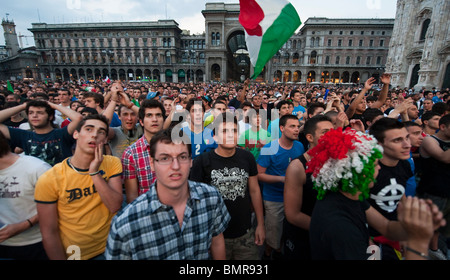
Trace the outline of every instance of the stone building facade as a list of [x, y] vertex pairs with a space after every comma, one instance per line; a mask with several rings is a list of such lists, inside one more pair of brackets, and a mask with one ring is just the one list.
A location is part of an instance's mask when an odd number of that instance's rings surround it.
[[13, 20], [5, 19], [2, 22], [2, 27], [4, 32], [5, 44], [4, 46], [0, 46], [0, 80], [16, 80], [39, 79], [39, 75], [38, 54], [35, 47], [20, 48], [18, 37], [16, 31], [16, 26]]
[[[241, 81], [250, 76], [252, 71], [245, 40], [244, 30], [239, 22], [240, 4], [216, 3], [207, 3], [202, 11], [205, 21], [205, 33], [198, 35], [190, 35], [188, 31], [181, 30], [175, 20], [161, 20], [154, 22], [52, 24], [41, 23], [33, 24], [30, 30], [34, 35], [37, 49], [40, 55], [41, 79], [103, 79], [107, 76], [112, 79], [133, 80], [154, 80], [167, 82], [206, 81], [222, 82]], [[345, 19], [311, 18], [306, 20], [303, 26], [283, 47], [266, 66], [264, 70], [258, 78], [259, 82], [325, 83], [359, 83], [373, 76], [380, 75], [384, 70], [395, 19]]]
[[173, 20], [159, 20], [155, 22], [94, 23], [56, 24], [37, 23], [32, 25], [30, 31], [34, 34], [36, 47], [40, 54], [41, 75], [43, 79], [76, 80], [82, 78], [86, 80], [93, 80], [104, 79], [107, 75], [110, 79], [156, 81], [169, 82], [204, 81], [204, 52], [205, 46], [203, 36], [193, 36], [180, 29], [177, 22]]
[[396, 20], [393, 32], [387, 64], [387, 71], [393, 74], [392, 84], [402, 87], [414, 88], [418, 90], [424, 87], [428, 89], [437, 88], [450, 88], [450, 30], [449, 26], [450, 22], [450, 1], [446, 0], [397, 0], [397, 9]]
[[[266, 66], [264, 70], [258, 78], [260, 82], [325, 83], [358, 83], [372, 76], [379, 76], [384, 70], [394, 23], [394, 19], [346, 19], [308, 18], [299, 32], [293, 35], [290, 39]], [[251, 69], [245, 42], [244, 30], [239, 22], [239, 4], [207, 3], [206, 9], [202, 11], [205, 18], [206, 42], [206, 80], [218, 79], [237, 80], [250, 76]]]
[[300, 31], [291, 38], [275, 56], [268, 66], [269, 72], [274, 76], [269, 78], [273, 81], [311, 83], [358, 83], [365, 82], [369, 77], [378, 76], [383, 73], [394, 22], [394, 19], [346, 19], [308, 18]]

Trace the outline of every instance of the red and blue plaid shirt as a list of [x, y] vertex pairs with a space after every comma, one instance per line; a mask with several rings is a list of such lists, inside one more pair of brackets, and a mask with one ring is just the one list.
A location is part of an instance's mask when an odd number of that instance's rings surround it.
[[156, 178], [155, 173], [151, 170], [150, 165], [150, 147], [148, 142], [144, 136], [143, 136], [133, 144], [128, 147], [124, 152], [122, 156], [123, 173], [122, 177], [125, 181], [125, 179], [133, 179], [137, 178], [138, 184], [138, 194], [140, 195], [146, 193], [154, 182]]

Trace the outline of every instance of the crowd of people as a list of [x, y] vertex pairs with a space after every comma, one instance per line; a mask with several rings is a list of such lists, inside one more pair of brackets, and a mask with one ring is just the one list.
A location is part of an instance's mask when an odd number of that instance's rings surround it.
[[243, 83], [193, 83], [102, 81], [0, 81], [0, 259], [80, 259], [84, 260], [165, 259], [192, 260], [206, 259], [251, 260], [343, 259], [358, 260], [446, 259], [450, 242], [450, 94], [449, 89], [423, 89], [419, 91], [391, 86], [390, 74], [383, 74], [379, 79], [371, 78], [361, 85], [345, 86], [322, 86], [305, 84], [258, 84], [247, 80]]

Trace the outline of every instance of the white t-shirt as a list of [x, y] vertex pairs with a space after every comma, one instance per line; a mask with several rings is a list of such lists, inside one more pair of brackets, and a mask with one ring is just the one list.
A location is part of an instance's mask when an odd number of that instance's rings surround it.
[[[0, 222], [3, 224], [11, 224], [21, 222], [26, 220], [37, 214], [36, 204], [34, 200], [35, 185], [39, 177], [46, 171], [52, 167], [49, 164], [33, 156], [20, 155], [15, 163], [4, 169], [0, 170]], [[0, 243], [0, 245], [9, 246], [23, 246], [37, 243], [42, 240], [39, 224], [35, 224], [33, 227], [28, 229], [23, 232]]]

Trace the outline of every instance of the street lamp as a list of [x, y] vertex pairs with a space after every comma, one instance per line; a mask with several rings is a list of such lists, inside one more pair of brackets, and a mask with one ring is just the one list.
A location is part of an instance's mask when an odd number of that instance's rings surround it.
[[[111, 71], [111, 62], [110, 55], [115, 54], [110, 50], [102, 50], [102, 53], [106, 54], [108, 58], [108, 75], [111, 76], [112, 76]], [[111, 78], [112, 80], [112, 77]]]
[[[185, 50], [184, 52], [188, 55], [189, 61], [189, 77], [190, 78], [192, 78], [191, 77], [192, 59], [191, 59], [192, 57], [195, 58], [196, 51], [194, 50], [188, 49], [190, 50]], [[191, 79], [189, 79], [189, 81], [187, 82], [190, 82], [190, 80]]]

